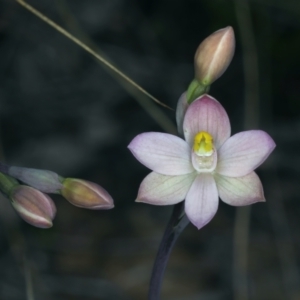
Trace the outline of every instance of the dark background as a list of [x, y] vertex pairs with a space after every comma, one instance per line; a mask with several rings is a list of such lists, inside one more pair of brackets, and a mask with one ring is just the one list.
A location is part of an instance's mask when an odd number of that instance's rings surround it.
[[[138, 133], [149, 131], [166, 131], [170, 129], [168, 118], [175, 124], [174, 112], [156, 105], [126, 84], [116, 77], [112, 77], [87, 53], [12, 0], [1, 0], [0, 5], [0, 148], [2, 161], [12, 165], [53, 170], [65, 177], [83, 178], [100, 184], [110, 192], [115, 201], [115, 209], [108, 211], [89, 211], [72, 206], [60, 196], [53, 196], [58, 209], [53, 228], [44, 230], [32, 227], [18, 217], [5, 197], [0, 198], [0, 299], [26, 299], [26, 289], [32, 284], [36, 299], [145, 299], [154, 258], [172, 207], [158, 207], [134, 203], [139, 183], [149, 171], [135, 160], [126, 147]], [[236, 36], [236, 53], [228, 70], [212, 87], [210, 93], [223, 104], [231, 120], [233, 134], [244, 129], [245, 72], [252, 72], [242, 66], [246, 54], [249, 59], [258, 58], [259, 105], [260, 125], [253, 126], [269, 132], [277, 144], [275, 152], [258, 171], [264, 185], [267, 202], [252, 206], [250, 223], [248, 281], [250, 299], [300, 299], [299, 255], [300, 251], [300, 204], [299, 200], [300, 136], [300, 2], [296, 0], [254, 0], [250, 1], [204, 0], [98, 0], [38, 1], [30, 1], [36, 8], [83, 40], [91, 41], [125, 73], [161, 101], [174, 108], [179, 97], [193, 78], [193, 57], [199, 43], [212, 32], [229, 25], [233, 26]], [[237, 291], [233, 284], [233, 263], [235, 257], [233, 247], [236, 208], [220, 203], [220, 208], [214, 219], [200, 231], [191, 225], [184, 231], [175, 247], [168, 265], [162, 291], [162, 299], [189, 300], [249, 299], [237, 297]], [[255, 37], [255, 52], [246, 48], [241, 35], [243, 31]], [[148, 114], [152, 109], [160, 124]], [[250, 24], [238, 21], [238, 14], [243, 21], [250, 17]]]

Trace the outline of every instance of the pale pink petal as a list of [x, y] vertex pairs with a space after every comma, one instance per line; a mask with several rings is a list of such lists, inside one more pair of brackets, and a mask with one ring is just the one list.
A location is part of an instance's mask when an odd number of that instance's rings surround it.
[[192, 147], [194, 140], [195, 135], [200, 131], [204, 131], [210, 134], [213, 138], [216, 149], [219, 149], [222, 144], [229, 138], [231, 130], [228, 116], [225, 110], [222, 106], [217, 100], [212, 97], [208, 95], [203, 95], [192, 103], [188, 108], [186, 112], [184, 120], [183, 127], [185, 138], [188, 144]]
[[194, 181], [186, 197], [185, 206], [185, 212], [189, 220], [199, 229], [206, 225], [212, 219], [216, 212], [218, 208], [218, 193], [215, 181], [213, 177], [210, 173], [200, 173]]
[[178, 133], [182, 136], [183, 136], [183, 122], [186, 111], [189, 105], [188, 104], [186, 97], [186, 93], [183, 93], [179, 99], [177, 104], [176, 113], [176, 120]]
[[184, 200], [189, 189], [196, 176], [196, 172], [188, 174], [176, 176], [171, 176], [163, 175], [153, 172], [152, 172], [143, 180], [140, 186], [136, 202], [142, 202], [154, 205], [168, 205], [175, 204], [179, 202]]
[[233, 177], [238, 177], [246, 175], [251, 172], [264, 162], [276, 146], [273, 140], [266, 132], [259, 130], [252, 130], [238, 133], [229, 138], [218, 151], [218, 162], [216, 172], [222, 175]]
[[158, 173], [166, 175], [181, 175], [190, 173], [194, 171], [191, 161], [191, 150], [188, 144], [182, 139], [176, 136], [170, 134], [153, 132], [149, 132], [140, 134], [134, 138], [128, 147], [136, 158], [140, 162], [150, 169]]
[[243, 206], [252, 204], [258, 202], [263, 202], [265, 201], [263, 189], [261, 182], [259, 178], [255, 172], [251, 172], [251, 173], [245, 176], [241, 177], [229, 177], [216, 174], [215, 178], [219, 194], [219, 196], [223, 202], [233, 206]]

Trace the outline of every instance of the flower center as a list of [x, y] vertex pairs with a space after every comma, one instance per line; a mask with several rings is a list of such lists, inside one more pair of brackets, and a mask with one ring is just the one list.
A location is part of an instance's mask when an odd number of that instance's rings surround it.
[[195, 135], [193, 148], [192, 155], [192, 162], [195, 169], [199, 172], [211, 172], [215, 169], [217, 161], [217, 156], [216, 152], [214, 148], [213, 139], [212, 137], [209, 133], [202, 131]]
[[213, 145], [213, 140], [212, 136], [209, 133], [202, 131], [197, 134], [196, 135], [194, 139], [194, 144], [193, 149], [195, 153], [199, 156], [210, 156], [212, 155], [214, 150]]

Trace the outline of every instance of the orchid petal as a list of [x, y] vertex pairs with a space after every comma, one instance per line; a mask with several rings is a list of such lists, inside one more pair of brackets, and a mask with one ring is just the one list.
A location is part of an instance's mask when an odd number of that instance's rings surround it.
[[184, 200], [189, 189], [196, 176], [196, 172], [189, 174], [177, 176], [170, 176], [158, 174], [159, 173], [152, 172], [143, 180], [140, 186], [136, 202], [141, 202], [150, 204], [155, 205], [170, 205], [178, 203]]
[[191, 150], [188, 144], [182, 139], [176, 136], [170, 134], [154, 132], [149, 132], [140, 134], [134, 138], [128, 147], [135, 157], [138, 160], [147, 167], [155, 172], [166, 175], [181, 175], [190, 173], [194, 171], [191, 161]]
[[210, 173], [202, 173], [197, 176], [188, 192], [185, 203], [185, 211], [188, 218], [195, 226], [199, 229], [206, 225], [214, 216], [218, 208], [218, 193], [215, 181], [213, 177]]
[[251, 173], [245, 176], [241, 177], [229, 177], [216, 174], [215, 178], [220, 197], [222, 201], [230, 205], [235, 206], [243, 206], [252, 204], [258, 202], [263, 202], [265, 201], [263, 189], [261, 182], [259, 178], [255, 172], [251, 172]]
[[238, 133], [229, 138], [218, 151], [218, 164], [216, 170], [216, 172], [222, 175], [233, 177], [238, 177], [247, 175], [263, 163], [273, 150], [276, 146], [273, 140], [266, 132], [259, 130], [252, 130]]
[[195, 135], [200, 132], [204, 131], [210, 134], [213, 138], [215, 147], [216, 147], [217, 151], [223, 143], [229, 138], [231, 130], [229, 119], [227, 114], [225, 110], [222, 106], [217, 100], [212, 97], [208, 95], [204, 95], [194, 101], [188, 108], [185, 115], [183, 126], [184, 133], [185, 139], [190, 146], [194, 145], [193, 144]]

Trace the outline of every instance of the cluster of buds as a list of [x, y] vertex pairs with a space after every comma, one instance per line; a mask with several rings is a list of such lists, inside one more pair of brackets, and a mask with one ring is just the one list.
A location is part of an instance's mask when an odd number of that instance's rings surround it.
[[78, 207], [95, 210], [110, 209], [114, 207], [113, 200], [106, 190], [97, 184], [85, 180], [70, 178], [64, 178], [51, 171], [17, 167], [11, 167], [0, 163], [0, 189], [10, 200], [12, 205], [23, 220], [34, 226], [41, 228], [49, 228], [53, 226], [52, 222], [56, 214], [56, 208], [54, 202], [46, 193], [60, 194], [72, 204]]

